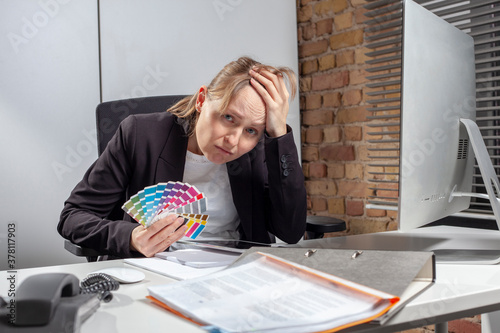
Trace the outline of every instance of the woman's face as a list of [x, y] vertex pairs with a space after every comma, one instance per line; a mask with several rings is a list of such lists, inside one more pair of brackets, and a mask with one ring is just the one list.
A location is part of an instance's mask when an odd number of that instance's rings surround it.
[[250, 86], [246, 86], [237, 93], [230, 102], [226, 110], [220, 110], [220, 101], [213, 101], [205, 98], [206, 87], [201, 87], [197, 103], [199, 115], [195, 129], [195, 135], [190, 138], [188, 148], [191, 152], [206, 156], [207, 159], [214, 163], [219, 164], [225, 163], [236, 159], [253, 149], [257, 144], [265, 129], [266, 111], [264, 102], [258, 93]]

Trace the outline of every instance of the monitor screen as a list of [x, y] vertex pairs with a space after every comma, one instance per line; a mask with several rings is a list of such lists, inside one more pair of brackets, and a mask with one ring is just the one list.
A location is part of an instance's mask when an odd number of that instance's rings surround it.
[[453, 192], [471, 192], [474, 163], [474, 156], [466, 129], [461, 122], [461, 118], [475, 120], [475, 71], [473, 38], [411, 0], [404, 0], [403, 5], [403, 25], [400, 157], [398, 225], [399, 230], [406, 231], [419, 227], [468, 208], [470, 201], [470, 196], [454, 197]]

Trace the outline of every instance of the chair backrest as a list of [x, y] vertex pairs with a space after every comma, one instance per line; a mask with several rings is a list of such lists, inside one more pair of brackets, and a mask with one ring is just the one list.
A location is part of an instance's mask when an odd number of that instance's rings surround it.
[[101, 155], [110, 140], [115, 133], [121, 121], [131, 114], [142, 114], [166, 111], [171, 106], [186, 96], [187, 95], [168, 95], [166, 96], [160, 96], [136, 98], [112, 101], [99, 104], [96, 109], [97, 143], [99, 156]]
[[[136, 98], [112, 101], [99, 104], [96, 109], [97, 143], [99, 157], [105, 149], [108, 143], [115, 133], [123, 119], [132, 114], [142, 114], [158, 112], [166, 112], [167, 109], [187, 95], [170, 95], [166, 96], [160, 96]], [[107, 217], [112, 220], [118, 220], [123, 218], [124, 213], [121, 206], [127, 199], [123, 197], [110, 213]]]

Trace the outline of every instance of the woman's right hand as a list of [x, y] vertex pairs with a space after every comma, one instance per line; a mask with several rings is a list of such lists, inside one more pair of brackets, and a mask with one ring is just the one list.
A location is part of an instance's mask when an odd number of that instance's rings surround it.
[[142, 225], [140, 225], [132, 231], [130, 243], [131, 249], [139, 252], [148, 257], [152, 257], [157, 253], [165, 251], [172, 244], [183, 237], [187, 229], [187, 225], [182, 225], [184, 219], [174, 214], [171, 214], [157, 221], [149, 227], [147, 228]]

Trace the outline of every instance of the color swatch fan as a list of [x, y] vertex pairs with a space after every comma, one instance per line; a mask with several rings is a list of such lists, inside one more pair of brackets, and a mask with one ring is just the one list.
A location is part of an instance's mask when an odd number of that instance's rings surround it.
[[146, 227], [150, 226], [158, 220], [172, 213], [184, 218], [188, 228], [185, 235], [190, 238], [195, 239], [202, 231], [205, 227], [209, 216], [203, 214], [206, 210], [206, 197], [194, 186], [187, 183], [177, 182], [168, 182], [146, 187], [130, 198], [121, 208], [140, 223]]

